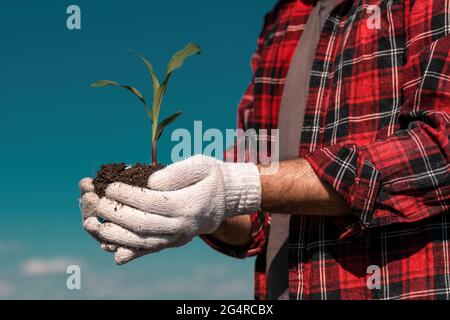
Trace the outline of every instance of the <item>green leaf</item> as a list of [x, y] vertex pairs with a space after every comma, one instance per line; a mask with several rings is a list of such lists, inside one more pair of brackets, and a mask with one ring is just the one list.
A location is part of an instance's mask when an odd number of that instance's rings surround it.
[[152, 112], [147, 105], [148, 104], [145, 104], [146, 112], [150, 120], [153, 121], [153, 116]]
[[101, 80], [96, 82], [90, 85], [93, 87], [97, 87], [114, 86], [118, 86], [120, 85], [116, 82], [109, 80]]
[[168, 75], [164, 81], [157, 90], [155, 94], [153, 108], [153, 113], [155, 116], [155, 120], [157, 121], [159, 116], [160, 110], [164, 96], [166, 92], [169, 79], [170, 79], [170, 75]]
[[163, 132], [165, 128], [166, 127], [176, 120], [182, 113], [183, 112], [177, 112], [166, 118], [159, 123], [157, 127], [155, 139], [156, 141], [159, 139]]
[[164, 80], [160, 85], [158, 89], [155, 93], [153, 104], [153, 113], [155, 122], [157, 122], [159, 115], [162, 102], [167, 89], [168, 83], [172, 73], [176, 70], [182, 66], [186, 58], [195, 54], [199, 54], [201, 51], [200, 47], [196, 44], [190, 43], [186, 47], [174, 54], [174, 55], [169, 62], [167, 69], [166, 76]]
[[176, 53], [174, 55], [171, 59], [168, 65], [166, 75], [169, 75], [174, 71], [179, 68], [183, 65], [185, 59], [192, 55], [197, 54], [199, 54], [201, 51], [200, 47], [197, 44], [191, 43], [187, 45], [187, 46]]
[[132, 50], [128, 50], [138, 56], [145, 64], [147, 67], [152, 78], [153, 86], [153, 93], [154, 95], [159, 87], [159, 81], [155, 72], [154, 69], [149, 61], [139, 53]]
[[113, 86], [123, 88], [129, 91], [135, 95], [144, 105], [146, 109], [148, 115], [151, 120], [153, 116], [153, 115], [151, 111], [148, 107], [144, 97], [140, 92], [139, 90], [131, 86], [126, 85], [122, 85], [114, 81], [108, 80], [100, 80], [90, 85], [93, 87], [102, 87]]

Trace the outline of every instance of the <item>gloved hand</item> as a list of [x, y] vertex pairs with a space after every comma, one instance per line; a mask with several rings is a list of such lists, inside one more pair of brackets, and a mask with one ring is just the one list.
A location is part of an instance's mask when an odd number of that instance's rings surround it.
[[[93, 191], [92, 180], [84, 179], [79, 183], [84, 194], [81, 202], [85, 229], [96, 238], [103, 243], [102, 248], [109, 251], [115, 251], [116, 263], [123, 264], [137, 257], [166, 248], [184, 245], [197, 235], [213, 233], [224, 219], [232, 216], [253, 213], [259, 209], [261, 200], [261, 186], [258, 168], [253, 163], [226, 163], [207, 156], [198, 155], [166, 167], [150, 176], [147, 189], [114, 182], [106, 188], [106, 196], [100, 199]], [[99, 216], [109, 222], [101, 224], [95, 216]]]
[[[81, 199], [80, 203], [83, 219], [83, 224], [86, 230], [87, 224], [96, 224], [99, 220], [95, 221], [91, 218], [97, 216], [95, 210], [100, 198], [94, 193], [93, 179], [89, 178], [84, 178], [79, 182], [80, 189], [83, 196]], [[114, 253], [116, 264], [123, 264], [144, 255], [153, 252], [150, 250], [134, 249], [123, 247], [119, 247], [118, 245], [105, 242], [93, 233], [89, 233], [101, 243], [101, 249], [105, 250], [105, 251]], [[109, 226], [113, 226], [113, 228], [117, 228], [118, 226], [112, 223], [107, 222], [106, 229]], [[85, 222], [88, 220], [89, 218], [89, 222]]]

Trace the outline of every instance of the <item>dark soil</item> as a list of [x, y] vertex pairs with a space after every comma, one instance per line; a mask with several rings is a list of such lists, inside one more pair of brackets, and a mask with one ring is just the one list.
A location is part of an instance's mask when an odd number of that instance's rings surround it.
[[117, 164], [109, 164], [101, 165], [101, 167], [93, 181], [95, 192], [99, 197], [103, 197], [105, 195], [105, 191], [108, 185], [114, 182], [120, 182], [139, 187], [145, 188], [147, 187], [148, 177], [155, 172], [165, 167], [161, 165], [151, 166], [138, 163], [132, 166], [129, 166], [124, 163], [119, 163]]

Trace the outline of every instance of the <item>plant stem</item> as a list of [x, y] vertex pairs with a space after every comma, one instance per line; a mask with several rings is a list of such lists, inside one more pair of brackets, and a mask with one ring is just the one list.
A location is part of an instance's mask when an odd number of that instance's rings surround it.
[[157, 161], [157, 144], [156, 146], [157, 141], [156, 140], [152, 140], [152, 166], [156, 166], [158, 164]]

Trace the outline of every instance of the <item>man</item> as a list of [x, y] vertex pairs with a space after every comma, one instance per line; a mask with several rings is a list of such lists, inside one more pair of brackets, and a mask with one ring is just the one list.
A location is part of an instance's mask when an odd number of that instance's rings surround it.
[[[244, 129], [280, 129], [280, 167], [273, 175], [260, 175], [264, 166], [250, 163], [226, 163], [203, 156], [196, 156], [177, 163], [150, 176], [148, 190], [116, 183], [109, 186], [105, 197], [100, 199], [93, 193], [92, 180], [81, 180], [84, 227], [102, 243], [103, 249], [114, 252], [117, 263], [124, 263], [148, 253], [183, 245], [199, 234], [211, 246], [229, 255], [242, 258], [257, 255], [255, 275], [255, 299], [450, 299], [449, 207], [450, 203], [449, 145], [450, 121], [450, 0], [383, 1], [365, 0], [329, 1], [283, 0], [267, 16], [252, 63], [254, 76], [238, 110], [238, 126]], [[94, 216], [100, 216], [109, 222], [100, 224]]]

